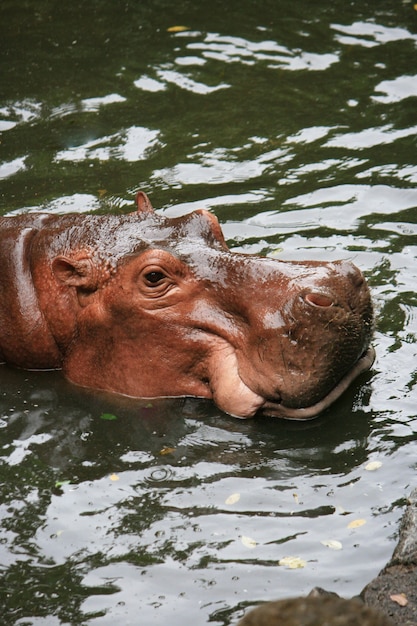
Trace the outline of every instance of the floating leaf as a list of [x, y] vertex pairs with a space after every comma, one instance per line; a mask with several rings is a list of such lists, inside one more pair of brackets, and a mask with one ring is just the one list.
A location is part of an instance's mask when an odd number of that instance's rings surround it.
[[61, 481], [56, 481], [55, 484], [55, 488], [59, 488], [65, 485], [70, 484], [70, 480], [65, 480]]
[[390, 599], [398, 604], [398, 605], [403, 606], [407, 606], [408, 602], [408, 600], [406, 596], [406, 594], [402, 593], [398, 594], [396, 594], [390, 595]]
[[236, 503], [240, 500], [240, 495], [239, 493], [235, 493], [231, 495], [225, 500], [225, 504], [228, 505], [232, 505]]
[[306, 561], [304, 560], [299, 557], [290, 556], [286, 556], [279, 560], [278, 564], [281, 566], [284, 566], [290, 569], [294, 569], [303, 568], [306, 566]]
[[113, 414], [109, 413], [103, 413], [102, 415], [101, 413], [100, 419], [106, 420], [109, 421], [117, 420], [117, 416]]
[[348, 528], [352, 529], [361, 527], [362, 526], [367, 523], [365, 519], [355, 519], [357, 520], [353, 520], [348, 524]]
[[322, 539], [321, 544], [333, 550], [341, 550], [343, 547], [341, 542], [336, 540], [328, 539], [330, 540], [323, 540]]
[[171, 454], [175, 452], [177, 448], [165, 446], [160, 450], [159, 454], [162, 455], [162, 456]]
[[272, 250], [268, 253], [268, 256], [273, 257], [275, 257], [281, 255], [283, 251], [283, 248], [281, 247], [279, 247]]
[[177, 33], [186, 31], [190, 30], [189, 27], [181, 25], [175, 25], [177, 26], [172, 26], [167, 29], [167, 32], [173, 33]]
[[382, 466], [382, 462], [378, 461], [371, 461], [373, 462], [369, 462], [365, 467], [365, 470], [370, 471], [374, 471], [378, 469]]
[[114, 473], [110, 475], [110, 480], [112, 481], [116, 481], [120, 480], [119, 476], [116, 474]]
[[242, 544], [246, 547], [249, 548], [253, 549], [254, 548], [257, 546], [257, 542], [253, 539], [249, 537], [245, 536], [242, 536], [241, 539]]

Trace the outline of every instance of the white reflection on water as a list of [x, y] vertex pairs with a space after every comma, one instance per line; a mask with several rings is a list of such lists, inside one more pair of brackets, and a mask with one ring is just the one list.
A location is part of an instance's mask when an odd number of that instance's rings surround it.
[[98, 111], [100, 107], [110, 104], [117, 103], [125, 102], [126, 98], [115, 93], [113, 94], [109, 94], [102, 97], [95, 97], [82, 100], [81, 102], [83, 109], [88, 112], [94, 112]]
[[185, 49], [193, 53], [178, 55], [175, 59], [175, 65], [171, 63], [154, 68], [155, 77], [144, 75], [133, 82], [136, 87], [145, 91], [156, 92], [165, 90], [167, 84], [173, 84], [187, 91], [202, 95], [207, 95], [222, 89], [229, 88], [233, 85], [223, 82], [211, 85], [201, 82], [182, 72], [182, 67], [203, 66], [208, 60], [252, 66], [259, 63], [265, 64], [272, 69], [285, 69], [294, 71], [303, 70], [322, 71], [327, 69], [333, 64], [339, 61], [339, 53], [316, 53], [300, 50], [291, 50], [273, 40], [267, 40], [256, 42], [239, 37], [222, 35], [217, 33], [208, 33], [201, 42], [194, 40], [203, 36], [198, 32], [192, 33], [188, 32], [178, 34], [192, 40], [186, 44]]
[[238, 159], [235, 155], [235, 150], [230, 150], [223, 148], [216, 148], [210, 152], [206, 153], [201, 152], [193, 156], [193, 162], [187, 163], [178, 163], [173, 167], [154, 171], [153, 177], [171, 185], [196, 184], [219, 184], [230, 182], [246, 181], [260, 176], [273, 164], [284, 163], [290, 158], [288, 149], [278, 148], [274, 149], [248, 159]]
[[373, 213], [388, 214], [416, 206], [417, 202], [417, 189], [399, 189], [382, 185], [341, 185], [333, 187], [318, 189], [309, 193], [292, 198], [283, 204], [292, 205], [297, 205], [305, 207], [315, 207], [323, 211], [332, 209], [336, 212], [338, 207], [343, 207], [345, 212], [352, 218], [364, 217]]
[[7, 463], [10, 466], [19, 465], [28, 455], [32, 454], [31, 446], [42, 444], [52, 439], [52, 434], [41, 433], [39, 434], [31, 434], [27, 439], [23, 439], [24, 434], [21, 439], [14, 440], [12, 444], [7, 448], [13, 448], [13, 451], [7, 455], [0, 457], [1, 462]]
[[145, 91], [154, 93], [166, 90], [166, 84], [163, 83], [148, 76], [145, 75], [140, 78], [134, 81], [134, 86]]
[[159, 131], [136, 126], [133, 126], [128, 129], [114, 134], [96, 139], [76, 147], [72, 147], [57, 153], [55, 157], [55, 161], [71, 161], [71, 162], [95, 159], [102, 161], [106, 161], [111, 158], [132, 162], [145, 159], [149, 151], [159, 145], [158, 139]]
[[0, 107], [0, 114], [2, 117], [11, 118], [6, 121], [3, 121], [4, 126], [1, 130], [9, 130], [14, 127], [18, 123], [22, 122], [24, 123], [32, 121], [40, 116], [42, 107], [42, 104], [31, 100], [25, 100], [21, 101], [17, 101], [10, 104], [8, 106]]
[[[201, 208], [209, 209], [218, 206], [231, 206], [239, 204], [254, 204], [268, 200], [272, 200], [272, 193], [265, 190], [256, 190], [245, 193], [239, 193], [213, 197], [209, 198], [203, 198], [193, 202], [180, 203], [167, 207], [163, 209], [164, 214], [170, 217], [176, 217]], [[222, 223], [222, 229], [224, 230], [228, 226]]]
[[390, 144], [399, 139], [417, 134], [417, 126], [400, 129], [394, 129], [392, 124], [388, 124], [377, 128], [371, 128], [355, 133], [345, 133], [336, 136], [325, 143], [325, 147], [335, 147], [351, 149], [359, 149], [372, 147], [385, 144]]
[[209, 33], [203, 42], [193, 42], [188, 44], [188, 48], [194, 51], [200, 50], [203, 57], [229, 63], [237, 62], [244, 65], [254, 65], [260, 62], [266, 62], [269, 68], [281, 68], [291, 70], [300, 70], [305, 69], [321, 71], [326, 69], [338, 61], [339, 57], [334, 53], [317, 54], [299, 50], [291, 50], [271, 40], [255, 42], [239, 37], [225, 36], [215, 33]]
[[[14, 122], [6, 120], [0, 120], [0, 132], [4, 132], [5, 131], [10, 130], [16, 126], [17, 122]], [[1, 111], [0, 113], [1, 115]]]
[[26, 157], [20, 157], [8, 162], [0, 163], [0, 179], [4, 179], [9, 177], [13, 175], [22, 170], [26, 169], [26, 165], [25, 163]]
[[182, 66], [203, 65], [206, 63], [206, 60], [200, 57], [194, 56], [185, 56], [181, 57], [178, 57], [175, 59], [175, 63]]
[[308, 144], [323, 138], [329, 134], [331, 127], [325, 126], [315, 126], [311, 127], [303, 128], [293, 135], [287, 137], [287, 143], [303, 143]]
[[84, 194], [77, 193], [67, 196], [61, 196], [40, 206], [23, 207], [5, 214], [6, 217], [22, 214], [31, 213], [36, 213], [40, 211], [45, 211], [51, 214], [81, 213], [88, 212], [99, 208], [99, 202], [97, 198], [90, 194]]
[[396, 222], [385, 222], [383, 223], [379, 223], [375, 225], [370, 225], [369, 228], [380, 230], [385, 230], [389, 232], [395, 233], [402, 236], [413, 236], [417, 235], [417, 224], [410, 223]]
[[367, 178], [372, 175], [376, 174], [380, 176], [395, 177], [400, 180], [406, 181], [408, 183], [417, 183], [417, 167], [412, 165], [401, 166], [391, 163], [389, 164], [379, 165], [357, 174], [357, 178]]
[[283, 207], [300, 207], [293, 210], [277, 210], [260, 212], [256, 215], [245, 220], [245, 225], [248, 229], [247, 237], [266, 237], [283, 232], [294, 232], [322, 227], [338, 230], [350, 230], [356, 228], [359, 220], [373, 214], [383, 214], [388, 215], [417, 206], [417, 189], [397, 189], [382, 185], [339, 185], [339, 186], [320, 189], [306, 194], [291, 198], [283, 203]]
[[156, 71], [159, 78], [168, 83], [171, 83], [188, 91], [199, 94], [204, 95], [212, 93], [221, 89], [229, 88], [231, 86], [225, 83], [221, 83], [217, 85], [211, 86], [205, 84], [194, 80], [190, 77], [171, 69], [160, 69]]
[[405, 29], [400, 27], [390, 27], [375, 23], [374, 21], [367, 21], [361, 22], [357, 21], [349, 25], [335, 24], [329, 25], [335, 30], [343, 35], [337, 34], [335, 38], [340, 43], [344, 45], [360, 45], [364, 47], [373, 47], [378, 45], [396, 41], [411, 39], [417, 42], [417, 36]]
[[378, 95], [372, 96], [372, 100], [386, 104], [400, 101], [409, 97], [417, 97], [417, 75], [413, 76], [401, 76], [391, 80], [383, 81], [375, 87], [375, 91], [384, 93], [387, 95]]

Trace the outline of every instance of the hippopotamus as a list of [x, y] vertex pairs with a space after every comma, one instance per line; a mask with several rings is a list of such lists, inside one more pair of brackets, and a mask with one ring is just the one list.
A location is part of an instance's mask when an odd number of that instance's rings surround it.
[[232, 252], [227, 246], [216, 216], [202, 209], [180, 217], [170, 218], [155, 212], [146, 193], [138, 192], [135, 212], [119, 215], [30, 213], [0, 218], [0, 360], [24, 369], [61, 369], [68, 380], [80, 386], [136, 398], [190, 396], [212, 399], [222, 411], [244, 419], [259, 414], [300, 420], [315, 417], [341, 395], [355, 377], [372, 366], [375, 352], [370, 344], [373, 326], [373, 311], [369, 288], [361, 272], [350, 262], [292, 262]]

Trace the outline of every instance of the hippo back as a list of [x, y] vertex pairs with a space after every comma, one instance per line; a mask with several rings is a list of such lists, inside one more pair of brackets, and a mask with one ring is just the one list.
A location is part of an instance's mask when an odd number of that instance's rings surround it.
[[29, 214], [10, 218], [6, 217], [0, 218], [0, 263], [1, 267], [0, 280], [0, 359], [25, 368], [59, 367], [60, 361], [59, 352], [40, 309], [31, 274], [31, 251], [35, 235], [52, 217], [45, 214]]

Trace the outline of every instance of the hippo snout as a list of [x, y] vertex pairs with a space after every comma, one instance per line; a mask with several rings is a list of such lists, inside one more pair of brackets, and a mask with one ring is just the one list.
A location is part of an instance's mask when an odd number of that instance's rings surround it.
[[[318, 277], [312, 274], [298, 281], [298, 290], [279, 313], [280, 327], [276, 329], [278, 337], [269, 336], [270, 357], [278, 366], [279, 374], [276, 378], [277, 382], [269, 394], [264, 390], [266, 398], [262, 411], [267, 414], [299, 419], [313, 417], [330, 405], [350, 384], [359, 374], [371, 367], [376, 354], [370, 345], [374, 324], [373, 308], [369, 287], [361, 271], [351, 263], [343, 261], [327, 265], [326, 272], [320, 271]], [[274, 352], [273, 343], [278, 346]], [[266, 352], [264, 348], [263, 353], [264, 362]]]

